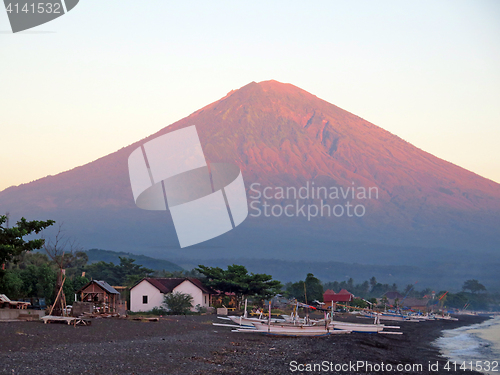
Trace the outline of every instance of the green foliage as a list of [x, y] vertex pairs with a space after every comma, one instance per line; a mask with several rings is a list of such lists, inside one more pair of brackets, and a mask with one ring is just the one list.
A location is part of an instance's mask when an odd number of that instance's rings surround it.
[[478, 282], [479, 281], [475, 279], [471, 279], [466, 281], [465, 281], [462, 287], [462, 290], [469, 290], [473, 293], [477, 293], [483, 291], [483, 292], [487, 290], [486, 289], [484, 285]]
[[75, 292], [79, 290], [83, 287], [90, 281], [87, 277], [79, 276], [75, 276], [72, 281], [74, 290]]
[[66, 276], [72, 278], [77, 277], [81, 277], [81, 275], [84, 270], [84, 268], [88, 261], [88, 255], [83, 251], [78, 251], [74, 253], [64, 253], [64, 259], [63, 263], [65, 266], [66, 272]]
[[[289, 284], [286, 291], [288, 295], [296, 299], [300, 302], [305, 302], [310, 303], [315, 300], [322, 302], [323, 300], [323, 287], [320, 280], [315, 277], [312, 273], [308, 273], [305, 281], [301, 281], [291, 284]], [[307, 294], [307, 300], [305, 299]]]
[[84, 267], [86, 274], [96, 280], [104, 280], [111, 285], [124, 285], [131, 286], [136, 282], [152, 273], [153, 270], [140, 266], [142, 265], [135, 264], [135, 260], [130, 258], [120, 257], [120, 265], [115, 265], [112, 263], [107, 263], [103, 261], [91, 264]]
[[162, 307], [154, 307], [151, 311], [152, 314], [155, 315], [166, 315], [168, 313], [166, 309]]
[[384, 295], [381, 299], [380, 304], [380, 306], [385, 307], [388, 305], [388, 300], [387, 296]]
[[2, 272], [0, 269], [0, 272], [4, 275], [0, 279], [0, 290], [2, 290], [2, 294], [6, 294], [6, 295], [11, 297], [11, 299], [17, 299], [17, 296], [20, 296], [23, 290], [23, 281], [20, 277], [18, 273], [6, 271]]
[[385, 293], [389, 291], [397, 291], [398, 288], [396, 284], [391, 285], [387, 284], [382, 284], [378, 282], [375, 277], [371, 277], [369, 281], [367, 280], [360, 284], [355, 284], [352, 278], [346, 281], [337, 282], [339, 281], [328, 282], [323, 285], [324, 290], [330, 289], [337, 293], [341, 290], [345, 289], [357, 296], [367, 299], [373, 297], [380, 297]]
[[252, 297], [259, 300], [268, 299], [279, 293], [283, 285], [278, 280], [272, 280], [272, 276], [264, 274], [249, 274], [247, 270], [244, 266], [234, 264], [229, 266], [226, 271], [218, 267], [209, 267], [200, 265], [195, 270], [207, 278], [206, 285], [224, 293], [234, 293], [241, 303], [244, 296]]
[[[197, 312], [201, 314], [205, 313], [207, 312], [207, 308], [202, 306], [199, 304], [198, 303], [195, 307]], [[251, 309], [248, 310], [251, 311]]]
[[38, 265], [27, 263], [17, 263], [14, 267], [10, 267], [6, 270], [3, 280], [0, 280], [0, 289], [12, 299], [35, 298], [44, 298], [49, 304], [53, 297], [56, 275], [56, 270], [48, 263]]
[[462, 309], [467, 306], [469, 310], [485, 310], [489, 309], [489, 304], [494, 303], [494, 299], [487, 295], [483, 293], [477, 293], [463, 292], [456, 293], [448, 293], [443, 299], [443, 307], [448, 308], [455, 308]]
[[76, 288], [75, 290], [74, 285], [72, 279], [68, 277], [66, 277], [63, 287], [63, 291], [65, 295], [67, 305], [72, 305], [75, 300], [75, 294]]
[[188, 313], [192, 307], [193, 298], [190, 294], [179, 292], [173, 292], [175, 293], [170, 293], [164, 296], [164, 304], [170, 311], [172, 313], [176, 315], [184, 314], [184, 315]]
[[[183, 271], [182, 267], [166, 260], [153, 258], [143, 255], [133, 254], [125, 252], [118, 252], [106, 250], [94, 249], [86, 250], [85, 252], [88, 257], [88, 263], [92, 264], [101, 261], [109, 263], [120, 264], [120, 257], [125, 258], [130, 258], [135, 259], [136, 263], [159, 272], [163, 271], [175, 273]], [[170, 277], [176, 277], [175, 275]]]
[[8, 218], [6, 215], [0, 216], [0, 265], [8, 261], [26, 251], [30, 251], [41, 248], [44, 243], [44, 239], [36, 239], [25, 241], [24, 237], [33, 233], [38, 234], [44, 229], [54, 224], [55, 222], [51, 220], [45, 221], [27, 221], [24, 217], [15, 224], [17, 225], [10, 228], [5, 224], [8, 222]]
[[354, 299], [354, 300], [350, 302], [350, 306], [360, 308], [364, 308], [368, 307], [368, 305], [364, 300], [357, 298]]
[[154, 271], [152, 275], [152, 277], [163, 278], [196, 278], [201, 279], [205, 277], [199, 272], [195, 269], [191, 269], [193, 270], [168, 271], [164, 270], [158, 271]]

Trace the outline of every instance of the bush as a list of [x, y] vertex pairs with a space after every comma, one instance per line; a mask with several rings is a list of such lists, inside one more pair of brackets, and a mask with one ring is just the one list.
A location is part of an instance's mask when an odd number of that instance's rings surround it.
[[170, 311], [172, 313], [176, 315], [183, 314], [187, 314], [193, 306], [192, 303], [194, 298], [189, 294], [184, 293], [180, 292], [174, 292], [164, 296], [164, 304]]
[[162, 307], [154, 307], [151, 311], [152, 314], [155, 315], [165, 315], [167, 314], [167, 310]]
[[207, 312], [207, 308], [202, 306], [199, 304], [197, 304], [195, 308], [198, 313], [202, 314]]

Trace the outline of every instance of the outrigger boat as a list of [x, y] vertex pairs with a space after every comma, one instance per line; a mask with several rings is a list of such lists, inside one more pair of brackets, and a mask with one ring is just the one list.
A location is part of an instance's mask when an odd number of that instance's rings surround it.
[[[284, 315], [284, 319], [271, 319], [270, 309], [268, 319], [263, 319], [262, 313], [259, 318], [247, 318], [246, 313], [242, 316], [218, 317], [222, 319], [229, 320], [235, 324], [224, 324], [214, 323], [214, 325], [221, 326], [226, 326], [235, 328], [233, 332], [248, 332], [287, 336], [321, 336], [333, 334], [342, 334], [354, 332], [369, 333], [398, 334], [402, 334], [401, 332], [387, 331], [383, 329], [398, 329], [401, 327], [395, 326], [387, 326], [379, 323], [378, 318], [375, 318], [374, 324], [365, 324], [334, 321], [330, 320], [330, 313], [325, 313], [325, 318], [314, 320], [307, 317], [301, 319], [296, 312], [298, 307], [310, 307], [309, 305], [301, 304], [297, 304], [291, 316]], [[246, 310], [246, 300], [245, 302], [245, 312]]]
[[340, 330], [327, 328], [323, 327], [309, 326], [288, 326], [270, 325], [266, 328], [246, 329], [242, 329], [238, 328], [232, 331], [233, 332], [256, 333], [272, 335], [285, 336], [326, 336], [334, 334], [348, 334], [353, 331], [347, 330]]

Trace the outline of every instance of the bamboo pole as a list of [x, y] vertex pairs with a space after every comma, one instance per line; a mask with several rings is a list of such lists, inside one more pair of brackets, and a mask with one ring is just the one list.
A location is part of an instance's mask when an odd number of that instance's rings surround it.
[[65, 279], [63, 279], [59, 290], [55, 300], [53, 304], [49, 313], [49, 315], [51, 315], [56, 304], [61, 293], [63, 289], [63, 287], [66, 277], [63, 278]]
[[271, 299], [269, 302], [269, 312], [268, 327], [268, 333], [270, 332], [271, 318]]

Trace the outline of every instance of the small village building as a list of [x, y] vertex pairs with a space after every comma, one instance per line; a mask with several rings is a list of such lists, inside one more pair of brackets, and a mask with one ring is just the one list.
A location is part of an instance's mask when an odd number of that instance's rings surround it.
[[180, 292], [186, 294], [190, 294], [193, 298], [191, 311], [197, 311], [197, 307], [202, 308], [208, 308], [210, 304], [211, 295], [215, 293], [213, 290], [205, 286], [199, 279], [193, 278], [145, 278], [130, 289], [130, 310], [133, 312], [143, 312], [162, 307], [165, 295], [176, 292]]
[[342, 289], [340, 292], [336, 293], [332, 290], [329, 289], [323, 293], [323, 301], [325, 304], [334, 303], [348, 304], [350, 302], [354, 299], [354, 295], [346, 290], [347, 289]]
[[76, 297], [81, 302], [88, 302], [93, 304], [94, 308], [93, 307], [94, 312], [103, 313], [117, 313], [121, 304], [120, 293], [110, 285], [104, 281], [92, 280], [76, 292]]
[[0, 308], [19, 309], [26, 309], [29, 304], [30, 306], [30, 302], [18, 301], [12, 301], [4, 294], [0, 294]]
[[411, 310], [424, 312], [428, 310], [427, 305], [429, 300], [428, 299], [418, 298], [407, 298], [400, 302], [400, 307], [407, 308], [411, 309]]
[[396, 291], [390, 291], [383, 294], [388, 300], [393, 302], [397, 299], [399, 301], [400, 301], [405, 297]]

